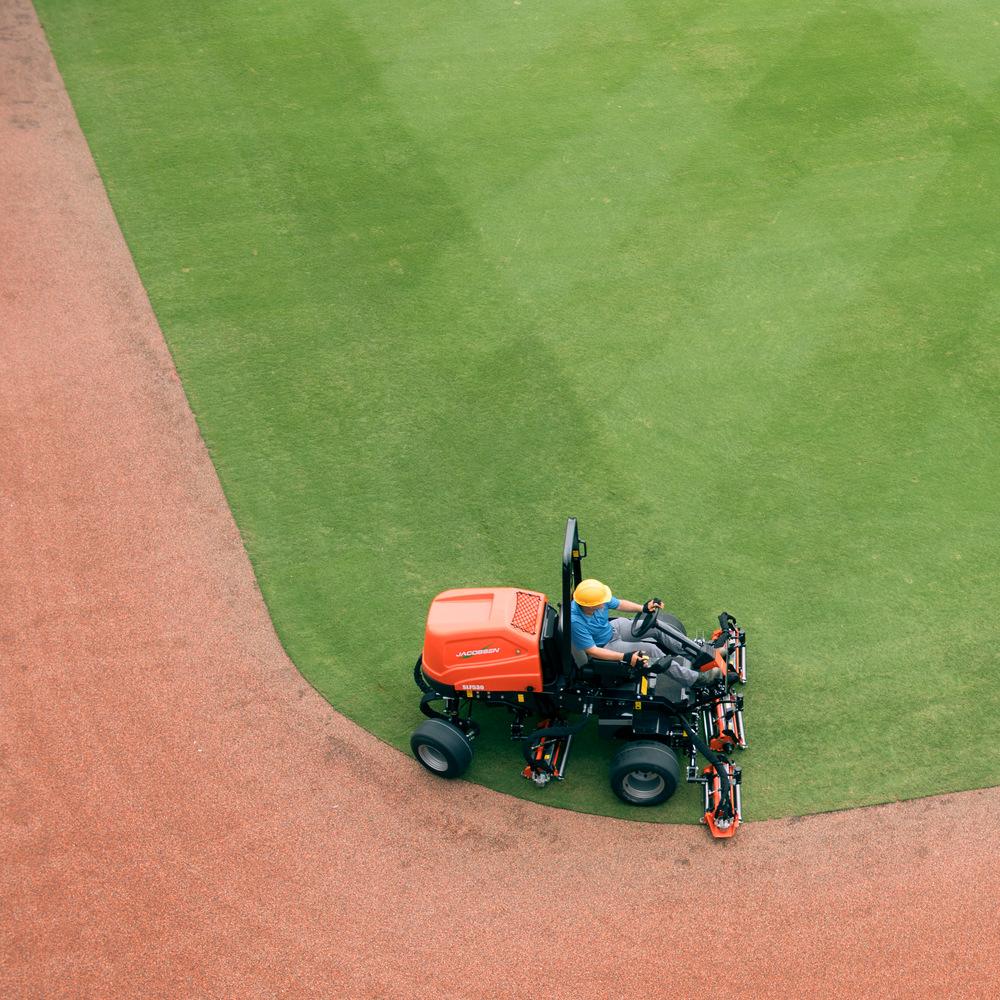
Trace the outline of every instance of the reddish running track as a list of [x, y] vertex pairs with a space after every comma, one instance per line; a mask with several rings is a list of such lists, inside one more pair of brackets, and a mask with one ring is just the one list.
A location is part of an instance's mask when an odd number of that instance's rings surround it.
[[733, 843], [712, 843], [703, 830], [614, 821], [540, 808], [463, 783], [445, 784], [338, 715], [300, 678], [275, 636], [221, 489], [32, 9], [27, 0], [0, 0], [0, 592], [0, 786], [2, 827], [0, 995], [5, 997], [274, 996], [380, 997], [611, 996], [1000, 997], [996, 789], [804, 819], [747, 825]]

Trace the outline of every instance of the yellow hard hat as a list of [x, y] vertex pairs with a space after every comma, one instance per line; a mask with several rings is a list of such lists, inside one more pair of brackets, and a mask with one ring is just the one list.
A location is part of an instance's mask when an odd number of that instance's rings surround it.
[[595, 607], [609, 602], [612, 597], [612, 591], [603, 583], [594, 579], [585, 579], [575, 589], [573, 597], [577, 604], [584, 607]]

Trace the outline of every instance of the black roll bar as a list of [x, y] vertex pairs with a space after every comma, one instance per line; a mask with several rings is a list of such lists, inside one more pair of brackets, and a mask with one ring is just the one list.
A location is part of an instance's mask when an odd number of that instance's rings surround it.
[[574, 589], [583, 580], [581, 561], [586, 555], [586, 543], [581, 541], [578, 534], [577, 518], [568, 517], [562, 556], [562, 601], [560, 611], [560, 630], [561, 634], [560, 653], [562, 659], [563, 675], [567, 677], [571, 676], [574, 666], [571, 648], [571, 602]]

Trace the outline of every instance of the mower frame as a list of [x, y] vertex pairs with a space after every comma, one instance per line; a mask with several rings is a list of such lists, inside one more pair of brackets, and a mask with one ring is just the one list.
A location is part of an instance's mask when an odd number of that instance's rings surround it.
[[[474, 706], [504, 707], [511, 715], [511, 739], [522, 743], [525, 776], [539, 786], [564, 778], [572, 739], [596, 716], [600, 736], [630, 741], [612, 764], [612, 786], [618, 796], [634, 805], [655, 805], [671, 796], [675, 779], [668, 761], [657, 747], [665, 747], [686, 759], [686, 780], [703, 786], [705, 811], [703, 819], [715, 837], [731, 837], [742, 820], [741, 771], [730, 759], [731, 751], [747, 747], [742, 696], [733, 692], [725, 679], [710, 686], [687, 689], [677, 702], [655, 691], [664, 660], [637, 669], [620, 663], [588, 658], [580, 664], [574, 656], [571, 637], [572, 592], [583, 579], [582, 560], [587, 557], [587, 544], [580, 539], [576, 517], [567, 520], [562, 556], [561, 604], [556, 609], [546, 602], [538, 639], [543, 681], [541, 690], [505, 691], [459, 690], [425, 675], [420, 657], [414, 666], [414, 678], [423, 693], [419, 707], [428, 720], [441, 720], [452, 726], [451, 747], [427, 746], [426, 722], [410, 740], [416, 756], [427, 769], [444, 777], [457, 776], [467, 765], [479, 728], [472, 716]], [[712, 641], [690, 638], [674, 617], [657, 615], [654, 628], [673, 651], [664, 657], [682, 657], [694, 670], [723, 662], [740, 683], [746, 680], [746, 633], [725, 611]], [[453, 751], [455, 758], [447, 768], [432, 766], [440, 754]], [[534, 716], [541, 721], [529, 729], [527, 721]], [[624, 778], [616, 785], [616, 774], [624, 767]], [[709, 765], [698, 766], [699, 753]], [[432, 706], [443, 701], [442, 712]]]

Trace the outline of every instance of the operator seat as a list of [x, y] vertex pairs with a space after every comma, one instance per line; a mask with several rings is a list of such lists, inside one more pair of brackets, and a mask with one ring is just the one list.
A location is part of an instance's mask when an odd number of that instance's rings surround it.
[[560, 619], [556, 609], [546, 602], [540, 637], [540, 655], [543, 685], [547, 686], [556, 682], [562, 673], [562, 660], [560, 651], [561, 637]]
[[585, 681], [598, 683], [602, 687], [608, 688], [621, 686], [629, 681], [630, 668], [622, 661], [609, 661], [588, 657], [585, 651], [571, 645], [572, 656], [579, 675]]
[[[682, 657], [676, 657], [665, 653], [653, 666], [657, 682], [656, 693], [676, 704], [686, 704], [690, 698], [692, 686], [692, 673], [690, 661]], [[588, 657], [585, 652], [571, 646], [574, 662], [581, 678], [586, 681], [595, 682], [604, 688], [622, 687], [635, 679], [629, 668], [622, 661], [606, 661]]]

